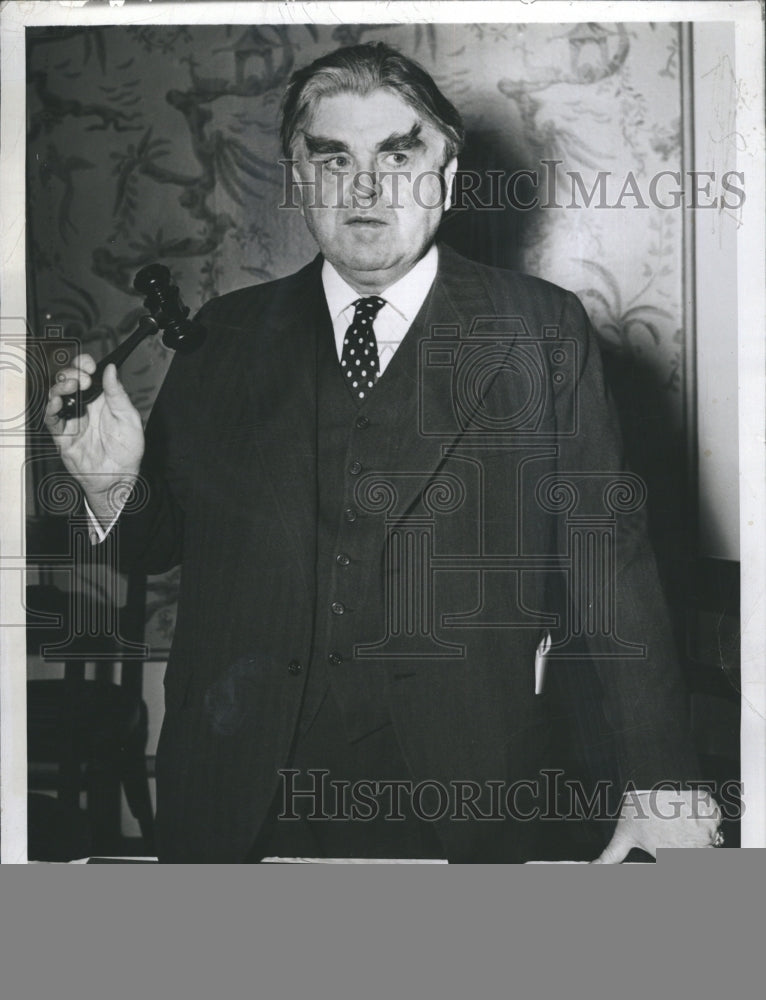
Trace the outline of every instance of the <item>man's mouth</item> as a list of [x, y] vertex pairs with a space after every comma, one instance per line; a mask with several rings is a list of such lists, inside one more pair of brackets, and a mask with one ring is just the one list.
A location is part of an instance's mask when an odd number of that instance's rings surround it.
[[350, 226], [371, 227], [381, 227], [388, 224], [385, 220], [378, 218], [358, 215], [360, 216], [354, 216], [346, 220], [345, 224]]

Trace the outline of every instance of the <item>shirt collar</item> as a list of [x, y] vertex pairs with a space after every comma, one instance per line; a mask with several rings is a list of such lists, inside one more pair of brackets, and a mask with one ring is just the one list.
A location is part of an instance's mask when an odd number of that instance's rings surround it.
[[[438, 253], [436, 246], [432, 245], [425, 255], [400, 279], [380, 293], [387, 303], [408, 322], [412, 322], [423, 304], [437, 273]], [[325, 260], [322, 267], [322, 281], [329, 312], [333, 322], [354, 302], [362, 296], [345, 281], [330, 262]]]

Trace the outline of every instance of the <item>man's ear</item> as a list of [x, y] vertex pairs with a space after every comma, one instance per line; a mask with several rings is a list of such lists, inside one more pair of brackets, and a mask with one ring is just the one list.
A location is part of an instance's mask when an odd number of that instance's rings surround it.
[[444, 181], [445, 199], [443, 207], [443, 211], [446, 213], [452, 205], [452, 190], [454, 178], [458, 167], [458, 162], [457, 157], [453, 157], [445, 166], [443, 172]]

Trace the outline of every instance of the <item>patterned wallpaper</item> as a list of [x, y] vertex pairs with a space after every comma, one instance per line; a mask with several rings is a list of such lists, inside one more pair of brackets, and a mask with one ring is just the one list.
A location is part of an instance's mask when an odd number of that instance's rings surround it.
[[[479, 203], [492, 203], [492, 175], [507, 177], [523, 170], [537, 171], [539, 205], [522, 211], [504, 192], [502, 210], [464, 209], [445, 220], [442, 237], [467, 255], [543, 276], [581, 294], [606, 349], [633, 467], [650, 481], [654, 537], [672, 572], [678, 549], [683, 458], [682, 211], [657, 207], [647, 193], [657, 171], [681, 169], [681, 112], [678, 29], [674, 24], [588, 25], [162, 26], [30, 29], [28, 33], [28, 229], [30, 325], [39, 333], [46, 324], [59, 324], [98, 357], [132, 331], [142, 303], [130, 287], [136, 269], [157, 259], [168, 265], [192, 309], [213, 295], [292, 272], [316, 252], [298, 212], [277, 209], [282, 185], [276, 118], [280, 96], [291, 71], [337, 45], [383, 39], [422, 63], [465, 116], [469, 140], [461, 166], [484, 172]], [[136, 405], [147, 415], [170, 358], [156, 337], [144, 343], [122, 371]], [[172, 632], [177, 573], [154, 583], [149, 608], [152, 640], [163, 645]], [[534, 193], [528, 177], [518, 174], [517, 202], [528, 203]]]

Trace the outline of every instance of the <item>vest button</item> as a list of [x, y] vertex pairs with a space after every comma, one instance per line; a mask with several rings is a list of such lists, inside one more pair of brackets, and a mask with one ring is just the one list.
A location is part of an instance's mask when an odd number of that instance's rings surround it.
[[337, 665], [343, 662], [343, 657], [340, 653], [336, 652], [332, 652], [328, 655], [328, 659], [331, 664]]
[[302, 665], [299, 661], [295, 660], [291, 660], [288, 666], [288, 672], [292, 675], [297, 675], [301, 673], [302, 669]]
[[355, 461], [350, 464], [349, 469], [350, 474], [356, 476], [360, 474], [363, 468], [361, 462]]
[[355, 425], [357, 429], [365, 429], [369, 427], [370, 423], [369, 418], [363, 415], [359, 415], [355, 421]]
[[347, 522], [352, 523], [357, 520], [357, 513], [355, 509], [351, 507], [344, 509], [344, 517]]
[[348, 566], [350, 562], [350, 558], [346, 553], [341, 553], [336, 556], [336, 564], [343, 566]]
[[331, 606], [332, 613], [336, 615], [343, 615], [345, 612], [345, 606], [340, 602], [334, 602]]

